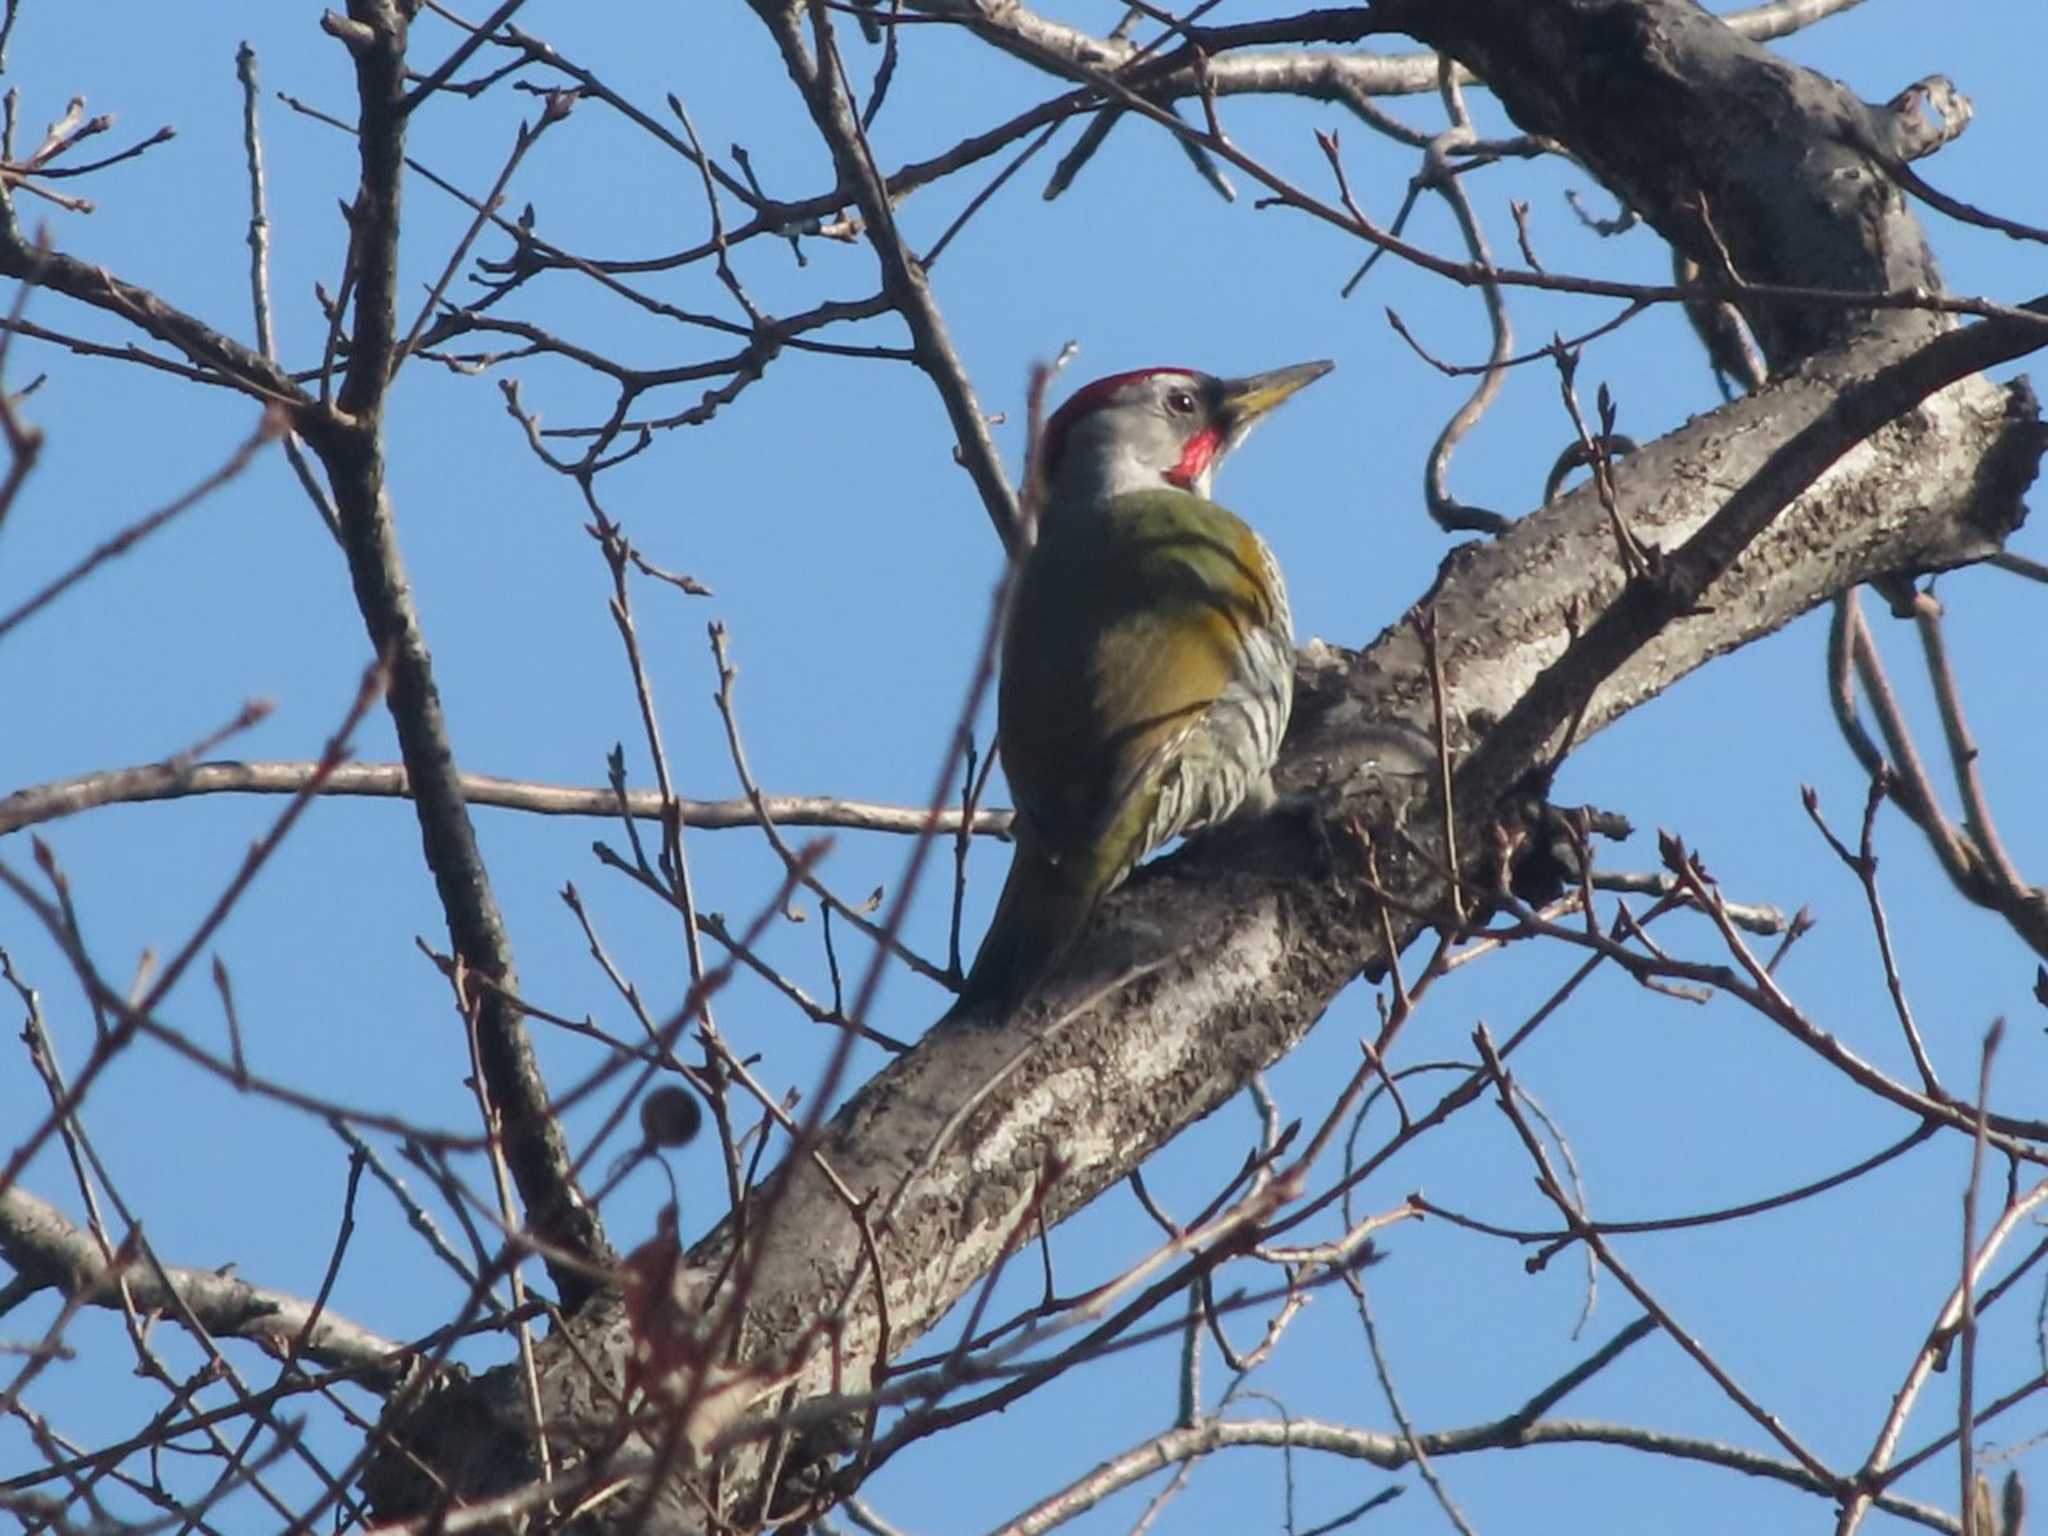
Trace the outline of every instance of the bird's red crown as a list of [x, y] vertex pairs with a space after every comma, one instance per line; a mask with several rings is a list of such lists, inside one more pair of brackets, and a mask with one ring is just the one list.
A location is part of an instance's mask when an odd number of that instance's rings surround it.
[[1099, 408], [1130, 383], [1162, 374], [1173, 374], [1200, 378], [1194, 369], [1170, 366], [1154, 366], [1111, 375], [1093, 381], [1079, 389], [1056, 410], [1046, 423], [1041, 446], [1044, 473], [1049, 478], [1056, 472], [1064, 451], [1067, 434], [1074, 423]]

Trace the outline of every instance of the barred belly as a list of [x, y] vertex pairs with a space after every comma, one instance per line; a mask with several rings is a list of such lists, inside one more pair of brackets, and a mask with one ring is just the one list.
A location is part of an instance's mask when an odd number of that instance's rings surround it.
[[1272, 555], [1259, 541], [1266, 586], [1274, 601], [1268, 621], [1249, 628], [1242, 637], [1239, 665], [1215, 701], [1190, 728], [1162, 775], [1157, 801], [1143, 835], [1142, 848], [1156, 848], [1176, 836], [1201, 830], [1227, 819], [1248, 802], [1257, 810], [1272, 802], [1270, 775], [1291, 710], [1293, 663], [1291, 621], [1284, 584]]

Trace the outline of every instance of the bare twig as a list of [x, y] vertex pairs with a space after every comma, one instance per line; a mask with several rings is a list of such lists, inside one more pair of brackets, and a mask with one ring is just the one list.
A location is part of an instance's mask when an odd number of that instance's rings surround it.
[[240, 445], [223, 465], [182, 496], [120, 530], [71, 567], [0, 618], [0, 638], [99, 569], [204, 500], [242, 473], [264, 445], [280, 434], [284, 427], [282, 412], [266, 411], [256, 430]]
[[[292, 795], [317, 777], [313, 762], [190, 762], [174, 759], [30, 786], [0, 798], [0, 835], [103, 806], [222, 794]], [[533, 814], [611, 819], [621, 813], [658, 824], [664, 813], [659, 790], [631, 790], [621, 799], [607, 788], [564, 786], [466, 772], [458, 777], [467, 802]], [[761, 804], [776, 825], [913, 835], [922, 830], [930, 814], [922, 809], [826, 796], [762, 795]], [[319, 783], [318, 794], [403, 799], [410, 795], [404, 764], [342, 764]], [[757, 827], [760, 811], [747, 799], [705, 801], [677, 797], [676, 812], [685, 827], [728, 830]], [[940, 832], [1006, 838], [1012, 817], [1008, 809], [977, 809], [968, 818], [955, 808], [937, 813]]]

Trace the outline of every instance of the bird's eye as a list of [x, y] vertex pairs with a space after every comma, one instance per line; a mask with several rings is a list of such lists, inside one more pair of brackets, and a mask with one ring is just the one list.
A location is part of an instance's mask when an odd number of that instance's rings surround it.
[[1176, 389], [1166, 395], [1165, 404], [1170, 412], [1180, 415], [1192, 415], [1196, 409], [1196, 400], [1192, 393], [1184, 389]]

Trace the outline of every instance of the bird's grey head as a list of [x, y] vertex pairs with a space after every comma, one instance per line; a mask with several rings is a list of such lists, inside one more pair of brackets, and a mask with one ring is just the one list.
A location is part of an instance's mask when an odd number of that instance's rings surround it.
[[1082, 504], [1129, 491], [1175, 486], [1208, 498], [1217, 465], [1272, 408], [1335, 366], [1323, 360], [1230, 381], [1184, 368], [1156, 367], [1110, 376], [1081, 387], [1047, 422], [1041, 447], [1049, 506]]

